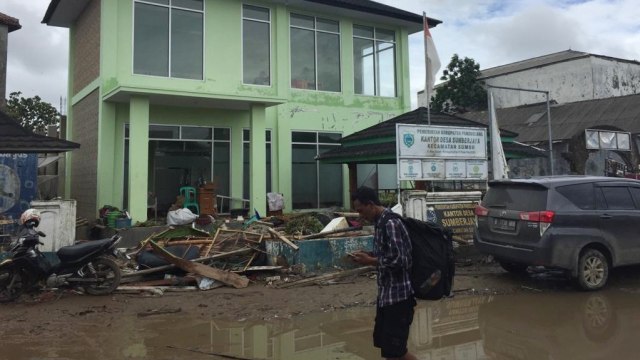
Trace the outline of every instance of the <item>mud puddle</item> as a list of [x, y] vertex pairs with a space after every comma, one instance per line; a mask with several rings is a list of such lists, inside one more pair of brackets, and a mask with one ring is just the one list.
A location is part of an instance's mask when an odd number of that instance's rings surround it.
[[[353, 308], [344, 310], [298, 316], [288, 319], [272, 319], [268, 321], [227, 321], [191, 317], [183, 313], [122, 318], [115, 314], [88, 314], [85, 322], [66, 327], [64, 323], [56, 324], [61, 332], [39, 331], [37, 327], [28, 333], [6, 332], [2, 334], [1, 359], [270, 359], [274, 360], [367, 359], [380, 359], [379, 352], [371, 344], [374, 308]], [[510, 295], [460, 297], [437, 302], [419, 301], [410, 335], [410, 350], [421, 359], [571, 359], [636, 358], [639, 345], [637, 335], [640, 331], [640, 292], [611, 290], [594, 293], [541, 293]]]

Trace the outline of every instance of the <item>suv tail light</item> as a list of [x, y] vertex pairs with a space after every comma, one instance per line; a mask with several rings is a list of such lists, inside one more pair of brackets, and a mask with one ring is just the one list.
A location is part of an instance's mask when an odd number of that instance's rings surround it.
[[525, 212], [521, 212], [519, 215], [520, 220], [528, 221], [533, 222], [538, 222], [539, 224], [540, 235], [541, 237], [549, 227], [553, 221], [555, 213], [553, 211], [545, 210], [546, 211]]
[[481, 217], [489, 216], [488, 215], [489, 210], [481, 205], [479, 203], [475, 208], [475, 215]]
[[519, 215], [520, 220], [535, 222], [548, 223], [552, 223], [555, 213], [552, 211], [545, 210], [547, 211], [524, 212], [521, 212]]

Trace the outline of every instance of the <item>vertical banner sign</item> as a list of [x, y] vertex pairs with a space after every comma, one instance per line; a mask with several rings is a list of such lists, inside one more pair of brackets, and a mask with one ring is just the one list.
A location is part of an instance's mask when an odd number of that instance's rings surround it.
[[467, 127], [434, 126], [430, 125], [396, 124], [396, 132], [398, 175], [398, 180], [484, 180], [488, 178], [487, 155], [487, 136], [485, 128]]

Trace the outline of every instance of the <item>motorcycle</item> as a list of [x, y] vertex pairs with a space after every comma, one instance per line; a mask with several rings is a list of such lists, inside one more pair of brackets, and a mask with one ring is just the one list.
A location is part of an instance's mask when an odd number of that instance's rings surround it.
[[40, 241], [40, 237], [46, 237], [44, 233], [35, 229], [38, 225], [40, 220], [38, 212], [31, 212], [23, 222], [24, 213], [21, 220], [23, 227], [17, 240], [10, 248], [9, 257], [0, 263], [0, 302], [7, 302], [15, 300], [22, 294], [35, 288], [44, 283], [47, 288], [54, 288], [65, 286], [74, 286], [84, 288], [85, 292], [92, 295], [103, 295], [112, 293], [120, 284], [121, 274], [120, 268], [109, 256], [114, 254], [117, 243], [122, 239], [118, 234], [110, 238], [62, 247], [56, 253], [59, 262], [52, 264], [38, 248], [38, 245], [45, 245]]

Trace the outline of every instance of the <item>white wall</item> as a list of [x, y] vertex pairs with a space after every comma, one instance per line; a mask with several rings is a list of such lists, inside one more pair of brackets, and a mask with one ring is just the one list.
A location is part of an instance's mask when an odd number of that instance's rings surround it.
[[[485, 79], [486, 84], [490, 85], [537, 90], [545, 90], [550, 92], [550, 99], [562, 103], [621, 96], [640, 93], [640, 65], [592, 56], [545, 66]], [[520, 91], [494, 89], [494, 96], [497, 108], [511, 107], [542, 102], [546, 101], [545, 94]], [[418, 106], [426, 106], [424, 93], [418, 95]]]

